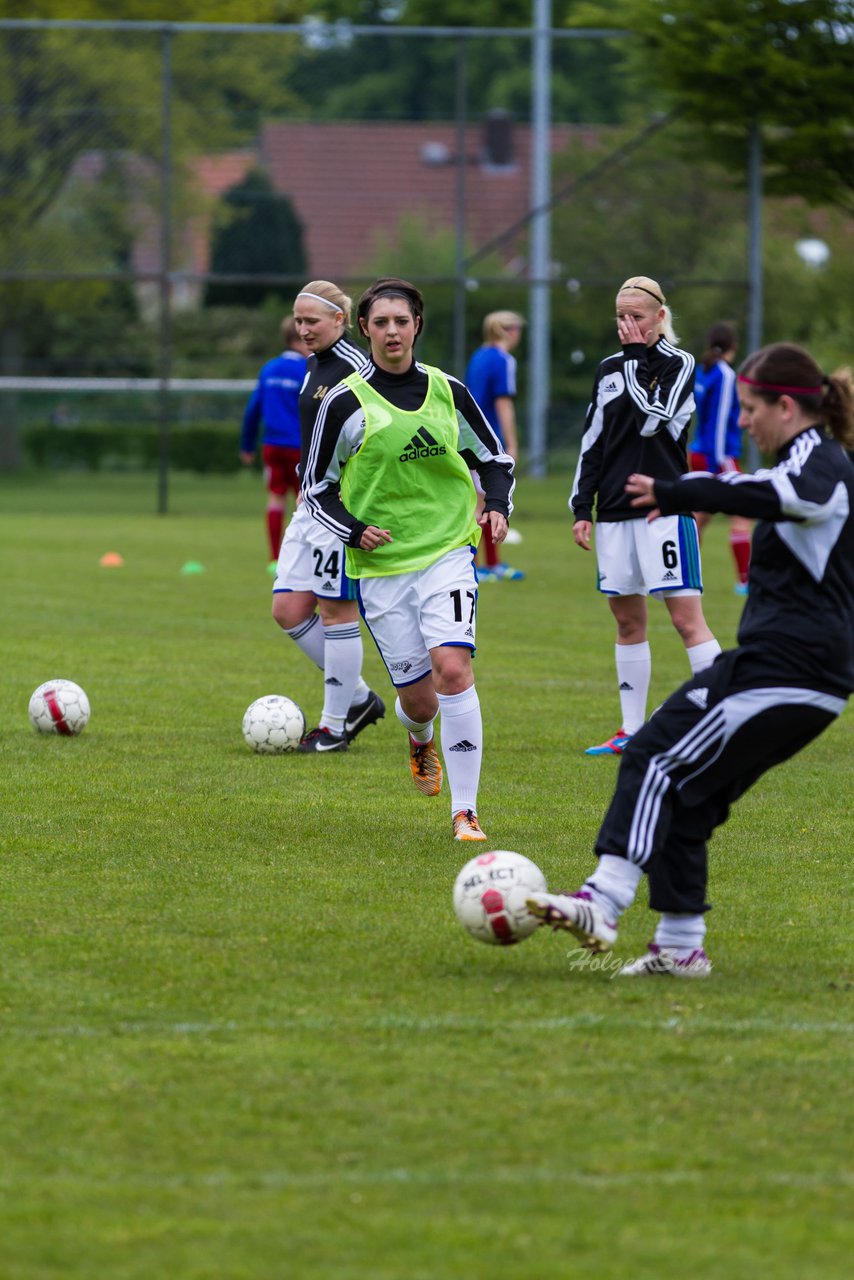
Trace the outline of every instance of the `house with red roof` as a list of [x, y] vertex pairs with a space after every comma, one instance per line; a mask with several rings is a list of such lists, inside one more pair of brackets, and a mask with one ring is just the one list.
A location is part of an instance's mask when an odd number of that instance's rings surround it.
[[[454, 122], [347, 122], [269, 121], [262, 126], [256, 148], [194, 157], [185, 164], [190, 184], [172, 206], [177, 222], [171, 243], [172, 306], [177, 311], [199, 306], [210, 261], [216, 203], [255, 166], [265, 170], [277, 192], [289, 198], [303, 227], [309, 275], [344, 282], [365, 274], [367, 263], [385, 237], [392, 237], [404, 217], [417, 215], [430, 227], [454, 231], [460, 215], [465, 223], [467, 248], [476, 250], [517, 225], [519, 230], [496, 250], [512, 276], [524, 272], [528, 235], [524, 220], [530, 208], [531, 168], [531, 128], [513, 123], [507, 113], [495, 112], [482, 124], [469, 124], [461, 133]], [[125, 152], [116, 157], [94, 150], [78, 157], [70, 176], [74, 181], [97, 182], [109, 164], [119, 160], [130, 192], [129, 222], [134, 232], [129, 267], [138, 276], [137, 293], [143, 314], [153, 316], [159, 307], [160, 233], [160, 173], [150, 158]], [[552, 153], [560, 152], [572, 140], [593, 141], [596, 133], [588, 126], [557, 125], [550, 132]]]

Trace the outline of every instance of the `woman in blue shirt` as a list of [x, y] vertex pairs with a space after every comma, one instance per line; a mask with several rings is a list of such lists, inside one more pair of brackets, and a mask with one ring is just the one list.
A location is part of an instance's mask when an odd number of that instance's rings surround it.
[[[504, 310], [489, 313], [483, 321], [483, 344], [472, 356], [468, 364], [464, 381], [509, 456], [518, 464], [518, 445], [515, 410], [517, 360], [511, 353], [519, 343], [525, 321], [517, 312]], [[523, 571], [502, 563], [488, 524], [483, 529], [482, 545], [486, 565], [478, 565], [478, 582], [522, 580], [525, 576]], [[479, 496], [478, 516], [482, 509], [482, 491], [474, 474]]]
[[246, 465], [252, 464], [256, 454], [259, 428], [263, 422], [262, 456], [268, 499], [266, 519], [272, 569], [279, 555], [284, 526], [286, 495], [291, 491], [295, 503], [299, 488], [297, 469], [300, 457], [299, 393], [305, 378], [307, 349], [299, 336], [292, 316], [286, 316], [281, 327], [286, 350], [265, 364], [259, 374], [257, 385], [245, 408], [240, 439], [240, 459]]
[[[697, 420], [696, 432], [689, 454], [691, 471], [705, 472], [717, 476], [729, 471], [740, 471], [741, 433], [738, 426], [739, 406], [736, 394], [736, 375], [732, 367], [738, 344], [738, 333], [730, 323], [720, 322], [711, 327], [707, 337], [706, 349], [697, 366], [694, 391]], [[736, 593], [746, 595], [750, 556], [751, 521], [741, 516], [730, 516], [729, 540], [736, 570]], [[709, 512], [695, 513], [699, 537], [712, 517]]]

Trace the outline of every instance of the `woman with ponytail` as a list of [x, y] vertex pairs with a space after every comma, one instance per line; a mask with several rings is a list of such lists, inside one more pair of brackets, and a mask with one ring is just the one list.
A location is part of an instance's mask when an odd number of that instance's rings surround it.
[[[738, 633], [738, 644], [672, 694], [625, 748], [614, 795], [596, 841], [598, 866], [575, 895], [537, 895], [528, 905], [545, 923], [570, 931], [589, 949], [602, 952], [615, 945], [619, 915], [633, 902], [642, 874], [648, 874], [650, 908], [662, 914], [646, 954], [622, 968], [624, 976], [705, 977], [712, 969], [704, 949], [708, 839], [729, 815], [730, 806], [768, 770], [798, 753], [837, 719], [854, 687], [854, 471], [848, 451], [854, 447], [854, 387], [847, 370], [827, 377], [805, 349], [779, 342], [750, 355], [737, 375], [741, 426], [774, 464], [750, 476], [731, 471], [716, 477], [696, 473], [673, 481], [632, 474], [625, 488], [635, 506], [652, 520], [663, 514], [698, 510], [755, 518], [748, 595]], [[851, 800], [844, 787], [840, 794], [821, 797], [822, 803], [847, 807]]]

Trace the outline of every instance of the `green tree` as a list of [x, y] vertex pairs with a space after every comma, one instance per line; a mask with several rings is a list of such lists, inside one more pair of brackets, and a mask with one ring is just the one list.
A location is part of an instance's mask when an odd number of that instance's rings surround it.
[[[315, 118], [446, 120], [454, 117], [456, 109], [458, 55], [463, 48], [466, 56], [468, 115], [476, 119], [495, 106], [510, 110], [518, 119], [528, 119], [531, 107], [531, 40], [511, 35], [458, 39], [451, 37], [352, 37], [352, 25], [399, 27], [445, 27], [530, 28], [531, 0], [514, 0], [499, 8], [486, 0], [410, 0], [392, 7], [382, 0], [329, 0], [324, 6], [324, 23], [316, 19], [303, 57], [293, 69], [293, 82], [305, 110]], [[618, 121], [625, 94], [624, 85], [609, 74], [618, 58], [613, 43], [600, 40], [558, 40], [554, 42], [552, 109], [554, 119], [581, 122]], [[555, 5], [554, 25], [564, 25], [573, 5], [571, 0]]]
[[[243, 181], [228, 190], [222, 200], [223, 212], [214, 235], [211, 259], [212, 274], [257, 275], [273, 273], [303, 277], [307, 269], [303, 239], [303, 229], [289, 198], [276, 192], [266, 174], [260, 170], [252, 170]], [[269, 295], [283, 294], [279, 287], [265, 284], [231, 284], [211, 282], [206, 289], [205, 305], [253, 306], [259, 304]], [[283, 296], [291, 297], [294, 289], [285, 287]]]
[[851, 86], [854, 79], [854, 4], [849, 0], [718, 0], [706, 6], [694, 0], [599, 0], [573, 7], [571, 22], [629, 29], [637, 38], [618, 45], [630, 79], [648, 89], [648, 100], [675, 107], [698, 127], [693, 144], [735, 172], [744, 174], [747, 135], [755, 121], [762, 129], [766, 191], [770, 194], [799, 195], [816, 205], [834, 203], [854, 212], [854, 136]]
[[[158, 167], [163, 150], [162, 88], [164, 37], [160, 31], [122, 32], [107, 27], [91, 30], [14, 28], [0, 31], [0, 268], [10, 281], [0, 293], [0, 370], [17, 374], [26, 363], [63, 344], [67, 331], [89, 325], [98, 312], [112, 311], [116, 337], [134, 311], [128, 292], [107, 281], [77, 282], [77, 286], [20, 279], [25, 272], [108, 272], [126, 264], [131, 190], [137, 219], [157, 249], [156, 219], [160, 195]], [[295, 104], [285, 76], [289, 61], [298, 54], [299, 40], [175, 33], [170, 41], [172, 84], [169, 143], [172, 162], [171, 201], [176, 229], [201, 202], [182, 165], [191, 155], [245, 145], [254, 139], [262, 114], [286, 110]], [[4, 0], [2, 17], [34, 19], [73, 18], [121, 20], [237, 19], [245, 16], [245, 5], [221, 3], [204, 6], [183, 0], [172, 3], [110, 3], [105, 0], [82, 0], [74, 5], [38, 0]], [[259, 20], [289, 20], [306, 6], [256, 3], [253, 16]], [[16, 458], [13, 403], [7, 402], [3, 414], [6, 436], [0, 440], [0, 461]], [[106, 351], [96, 326], [90, 345], [94, 356]], [[86, 194], [80, 173], [94, 175]]]
[[[3, 127], [0, 131], [0, 212], [10, 256], [18, 251], [17, 237], [33, 227], [55, 200], [76, 157], [95, 148], [104, 152], [124, 150], [159, 161], [163, 143], [161, 111], [164, 37], [158, 32], [124, 32], [106, 27], [98, 30], [20, 29], [0, 31], [0, 102], [3, 108]], [[180, 33], [172, 38], [171, 154], [179, 162], [190, 153], [244, 145], [253, 138], [261, 115], [294, 107], [285, 72], [298, 47], [295, 41]], [[117, 6], [91, 2], [77, 7], [74, 17], [167, 19], [171, 22], [198, 16], [198, 8], [188, 1], [172, 5], [144, 4]], [[6, 4], [14, 16], [45, 18], [64, 16], [62, 3]], [[218, 4], [208, 8], [235, 17], [240, 5]], [[281, 5], [255, 6], [277, 13]]]

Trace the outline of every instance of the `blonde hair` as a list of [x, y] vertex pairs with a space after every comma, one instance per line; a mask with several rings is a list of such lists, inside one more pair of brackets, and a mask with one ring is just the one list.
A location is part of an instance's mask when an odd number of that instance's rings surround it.
[[344, 316], [344, 326], [349, 329], [351, 322], [352, 299], [331, 281], [319, 279], [308, 282], [299, 292], [297, 296], [307, 295], [327, 303], [333, 308], [342, 312]]
[[516, 312], [508, 310], [499, 310], [487, 314], [483, 321], [483, 337], [485, 342], [493, 343], [504, 338], [508, 330], [521, 329], [525, 324], [524, 318]]
[[667, 304], [665, 294], [659, 283], [651, 277], [641, 276], [632, 276], [625, 281], [618, 290], [617, 297], [624, 292], [633, 291], [640, 292], [652, 298], [664, 311], [664, 316], [660, 323], [660, 332], [671, 343], [678, 343], [678, 338], [673, 327], [673, 318], [671, 309]]

